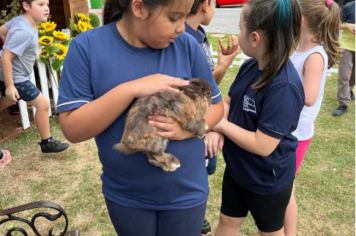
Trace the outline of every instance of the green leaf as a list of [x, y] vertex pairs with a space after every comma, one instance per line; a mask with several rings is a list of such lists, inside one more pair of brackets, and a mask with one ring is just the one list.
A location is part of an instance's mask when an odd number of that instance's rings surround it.
[[54, 53], [61, 50], [61, 48], [57, 46], [51, 45], [53, 46], [48, 46], [45, 48], [49, 53], [50, 56], [54, 55], [52, 54]]
[[59, 71], [62, 66], [63, 66], [64, 62], [64, 60], [59, 60], [57, 59], [52, 62], [52, 66], [53, 70], [58, 71]]
[[71, 20], [73, 19], [69, 19], [70, 21], [70, 22], [69, 26], [71, 30], [75, 30], [75, 25], [73, 21]]
[[62, 44], [68, 47], [68, 46], [71, 42], [71, 39], [70, 38], [62, 42]]

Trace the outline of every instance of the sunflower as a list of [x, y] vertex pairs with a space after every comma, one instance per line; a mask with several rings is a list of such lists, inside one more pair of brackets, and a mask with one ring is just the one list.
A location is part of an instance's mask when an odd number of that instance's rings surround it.
[[40, 35], [44, 35], [46, 33], [46, 29], [41, 26], [43, 25], [38, 25], [38, 27], [37, 28]]
[[55, 24], [57, 23], [51, 22], [50, 21], [48, 22], [49, 21], [45, 22], [41, 24], [42, 28], [43, 28], [48, 31], [51, 32], [55, 29], [57, 25]]
[[81, 19], [79, 20], [86, 21], [90, 21], [90, 18], [86, 16], [86, 15], [82, 13], [78, 13], [77, 16]]
[[45, 49], [44, 48], [40, 54], [40, 58], [44, 59], [48, 59], [49, 57], [49, 52]]
[[43, 36], [37, 41], [41, 44], [47, 46], [51, 44], [52, 44], [52, 43], [54, 39], [53, 37], [49, 36]]
[[61, 59], [65, 59], [68, 49], [65, 45], [58, 43], [54, 44], [54, 46], [56, 46], [62, 49], [58, 51], [53, 53], [53, 54], [56, 58], [60, 60]]
[[87, 30], [93, 29], [93, 27], [90, 23], [86, 22], [84, 22], [85, 26], [86, 26]]
[[85, 32], [87, 30], [87, 26], [85, 22], [81, 21], [79, 21], [77, 25], [80, 32]]
[[66, 38], [67, 40], [69, 36], [66, 34], [60, 31], [54, 31], [53, 34], [54, 37], [62, 41], [66, 40]]

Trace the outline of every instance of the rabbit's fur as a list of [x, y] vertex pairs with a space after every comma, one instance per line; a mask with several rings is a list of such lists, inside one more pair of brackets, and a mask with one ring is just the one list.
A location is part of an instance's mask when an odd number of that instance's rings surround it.
[[194, 78], [190, 80], [189, 86], [178, 88], [181, 90], [179, 93], [167, 91], [160, 92], [138, 99], [131, 108], [126, 118], [125, 129], [120, 143], [116, 144], [114, 147], [121, 152], [127, 154], [131, 154], [140, 151], [147, 155], [148, 161], [155, 166], [160, 167], [165, 171], [174, 171], [180, 167], [180, 161], [173, 154], [165, 153], [166, 148], [169, 140], [165, 138], [154, 135], [158, 128], [148, 125], [148, 116], [156, 112], [175, 119], [180, 125], [182, 129], [189, 131], [199, 136], [203, 136], [207, 127], [206, 123], [203, 117], [211, 103], [211, 87], [205, 80], [198, 78]]

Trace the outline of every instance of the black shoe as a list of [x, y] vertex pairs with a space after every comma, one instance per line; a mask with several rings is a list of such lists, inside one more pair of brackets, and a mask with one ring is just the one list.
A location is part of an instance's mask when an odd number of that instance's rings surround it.
[[340, 105], [332, 114], [334, 116], [342, 116], [347, 110], [347, 106]]
[[350, 98], [351, 100], [355, 100], [355, 96], [352, 90], [350, 90]]
[[62, 143], [62, 142], [51, 137], [51, 139], [50, 137], [45, 144], [44, 141], [40, 142], [39, 144], [43, 153], [56, 153], [61, 152], [65, 150], [69, 147], [69, 144], [67, 143]]
[[201, 231], [202, 236], [212, 235], [211, 234], [211, 227], [209, 222], [205, 219], [204, 219]]
[[11, 106], [10, 107], [10, 115], [19, 115], [20, 113], [18, 102], [17, 102]]

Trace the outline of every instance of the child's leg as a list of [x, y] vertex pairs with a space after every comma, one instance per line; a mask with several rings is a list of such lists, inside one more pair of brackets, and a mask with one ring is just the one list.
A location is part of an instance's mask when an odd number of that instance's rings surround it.
[[204, 218], [206, 207], [206, 203], [199, 206], [189, 209], [182, 210], [158, 211], [157, 224], [157, 236], [183, 236], [181, 235], [188, 236], [196, 236], [200, 235], [201, 226]]
[[34, 99], [28, 103], [30, 104], [36, 108], [35, 121], [38, 130], [42, 140], [43, 140], [47, 139], [51, 137], [50, 132], [49, 117], [48, 113], [49, 109], [49, 103], [45, 96], [41, 93]]
[[6, 96], [1, 96], [0, 99], [0, 112], [1, 112], [15, 103], [14, 101], [6, 98]]
[[223, 179], [222, 190], [222, 201], [220, 217], [215, 236], [237, 236], [238, 232], [240, 226], [244, 221], [248, 213], [248, 208], [245, 196], [245, 190], [233, 180], [233, 179], [226, 168]]

